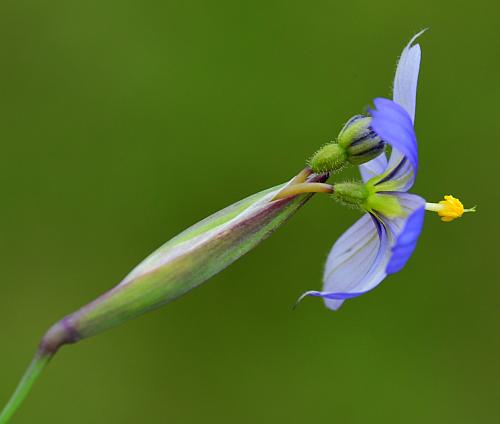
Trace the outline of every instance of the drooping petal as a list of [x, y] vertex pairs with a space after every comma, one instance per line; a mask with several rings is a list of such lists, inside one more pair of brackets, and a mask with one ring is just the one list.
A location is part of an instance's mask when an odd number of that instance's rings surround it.
[[324, 285], [322, 291], [308, 291], [301, 297], [310, 296], [319, 296], [324, 298], [326, 306], [335, 310], [339, 308], [344, 300], [358, 296], [372, 289], [384, 279], [386, 266], [389, 260], [390, 248], [387, 242], [386, 230], [377, 219], [369, 214], [366, 214], [344, 233], [334, 245], [328, 257], [324, 273]]
[[419, 196], [407, 193], [397, 193], [396, 195], [402, 207], [406, 214], [406, 218], [386, 219], [382, 219], [389, 231], [389, 235], [392, 254], [386, 269], [387, 274], [392, 274], [398, 272], [404, 267], [416, 248], [418, 239], [422, 230], [425, 211], [425, 200]]
[[386, 173], [379, 183], [391, 181], [390, 191], [407, 191], [413, 185], [418, 169], [418, 150], [416, 137], [411, 119], [407, 112], [398, 104], [390, 100], [381, 98], [378, 98], [373, 101], [377, 109], [370, 111], [373, 118], [371, 125], [374, 131], [383, 139], [392, 146], [392, 153], [387, 167], [385, 171]]
[[398, 62], [394, 81], [393, 94], [393, 100], [404, 108], [413, 122], [415, 119], [416, 95], [421, 55], [420, 45], [413, 45], [414, 41], [426, 30], [423, 30], [414, 36], [404, 49]]
[[372, 119], [371, 125], [373, 129], [379, 136], [393, 147], [403, 153], [410, 161], [415, 169], [418, 170], [418, 153], [416, 137], [412, 121], [406, 110], [393, 101], [383, 98], [375, 98], [374, 103], [376, 109], [371, 111]]
[[425, 200], [418, 196], [402, 192], [389, 193], [396, 196], [404, 212], [403, 216], [396, 218], [388, 218], [382, 215], [374, 215], [366, 214], [344, 233], [334, 245], [328, 257], [324, 274], [324, 285], [322, 291], [311, 291], [304, 293], [301, 299], [306, 296], [317, 296], [323, 298], [327, 307], [336, 310], [341, 306], [344, 300], [359, 296], [373, 289], [384, 280], [388, 274], [397, 272], [402, 269], [415, 249], [422, 228]]

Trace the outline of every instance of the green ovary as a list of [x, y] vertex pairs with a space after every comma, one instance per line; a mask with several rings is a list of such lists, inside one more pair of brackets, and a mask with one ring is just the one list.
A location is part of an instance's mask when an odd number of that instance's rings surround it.
[[368, 197], [365, 203], [364, 207], [368, 212], [372, 211], [377, 212], [389, 218], [404, 217], [405, 213], [398, 200], [397, 197], [389, 194], [372, 193]]

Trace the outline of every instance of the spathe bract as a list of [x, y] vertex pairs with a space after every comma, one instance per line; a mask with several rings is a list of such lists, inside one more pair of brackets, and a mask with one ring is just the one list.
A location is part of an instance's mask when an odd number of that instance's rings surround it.
[[[310, 199], [312, 193], [293, 195], [295, 185], [305, 185], [325, 181], [329, 176], [312, 174], [307, 168], [288, 183], [258, 193], [232, 205], [195, 224], [159, 248], [128, 274], [121, 283], [97, 299], [53, 325], [43, 338], [33, 361], [8, 404], [0, 415], [0, 424], [7, 423], [24, 398], [42, 370], [61, 346], [95, 335], [146, 312], [166, 304], [188, 292], [225, 268], [252, 249], [276, 230], [306, 202]], [[282, 192], [286, 197], [279, 196]]]

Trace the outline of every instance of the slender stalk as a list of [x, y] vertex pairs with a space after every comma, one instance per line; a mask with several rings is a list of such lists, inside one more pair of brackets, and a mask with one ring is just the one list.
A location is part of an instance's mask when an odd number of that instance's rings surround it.
[[37, 379], [42, 371], [49, 361], [52, 355], [45, 353], [37, 353], [25, 373], [9, 401], [0, 414], [0, 424], [4, 424], [8, 423], [10, 419], [19, 407], [28, 394], [33, 384]]
[[305, 182], [307, 183], [302, 183], [291, 185], [279, 192], [273, 200], [283, 199], [284, 198], [301, 194], [310, 193], [333, 193], [333, 188], [331, 185], [323, 183], [309, 183]]
[[298, 174], [294, 177], [290, 183], [290, 185], [302, 183], [304, 183], [307, 179], [313, 172], [310, 167], [306, 167]]

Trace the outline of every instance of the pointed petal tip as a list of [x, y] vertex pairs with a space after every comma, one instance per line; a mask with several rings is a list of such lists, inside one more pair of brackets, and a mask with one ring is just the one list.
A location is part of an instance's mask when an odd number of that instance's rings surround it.
[[427, 27], [413, 36], [408, 44], [404, 48], [398, 61], [393, 86], [393, 100], [405, 108], [413, 122], [415, 118], [416, 94], [418, 82], [418, 77], [420, 65], [421, 53], [420, 45], [414, 43], [427, 29]]
[[417, 39], [430, 29], [430, 27], [425, 27], [413, 36], [407, 45], [409, 48], [413, 46], [413, 45], [417, 45], [419, 44], [414, 44]]
[[292, 308], [292, 310], [296, 310], [299, 305], [303, 299], [309, 296], [316, 297], [322, 297], [324, 301], [325, 306], [330, 310], [337, 311], [342, 305], [346, 299], [333, 299], [325, 297], [325, 293], [317, 291], [307, 291], [300, 296], [295, 303]]
[[316, 297], [321, 296], [321, 293], [317, 291], [308, 291], [304, 293], [297, 299], [292, 308], [292, 310], [296, 310], [299, 305], [302, 301], [303, 299], [309, 296], [313, 296]]

